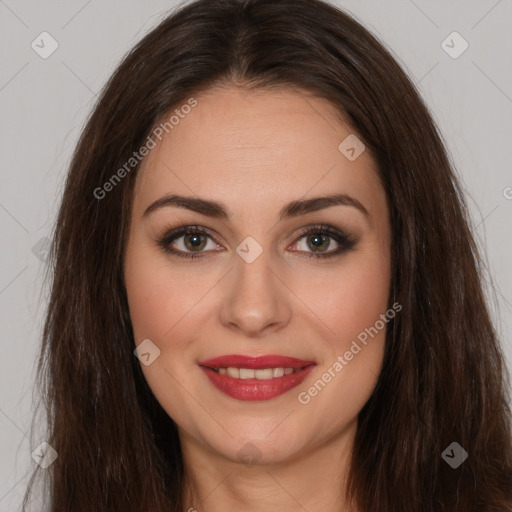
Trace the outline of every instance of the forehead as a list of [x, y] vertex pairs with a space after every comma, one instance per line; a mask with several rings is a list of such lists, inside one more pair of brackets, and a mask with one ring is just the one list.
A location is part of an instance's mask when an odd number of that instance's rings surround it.
[[356, 196], [363, 202], [376, 203], [376, 195], [383, 196], [375, 165], [368, 151], [363, 151], [356, 160], [350, 161], [337, 147], [353, 132], [334, 107], [326, 101], [302, 92], [287, 90], [272, 91], [264, 90], [250, 91], [234, 87], [211, 90], [195, 97], [198, 104], [185, 115], [182, 111], [178, 121], [161, 139], [144, 160], [137, 181], [134, 203], [135, 210], [140, 210], [163, 195], [170, 193], [206, 197], [228, 204], [234, 212], [250, 209], [254, 212], [280, 208], [283, 202], [311, 195], [345, 193]]

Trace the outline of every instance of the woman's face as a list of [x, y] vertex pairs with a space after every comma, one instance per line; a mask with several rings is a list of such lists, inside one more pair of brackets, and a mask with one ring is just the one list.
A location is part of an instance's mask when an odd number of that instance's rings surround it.
[[[282, 462], [354, 435], [358, 414], [375, 387], [383, 357], [390, 279], [390, 226], [385, 195], [368, 150], [363, 150], [327, 102], [299, 92], [244, 91], [233, 87], [213, 90], [196, 97], [197, 105], [183, 114], [144, 161], [136, 184], [125, 264], [125, 279], [136, 346], [147, 340], [141, 348], [143, 373], [157, 400], [178, 425], [183, 446], [195, 446], [234, 461]], [[172, 195], [186, 198], [179, 201], [155, 202]], [[166, 236], [184, 225], [190, 232]], [[317, 198], [339, 196], [337, 201], [311, 201]]]

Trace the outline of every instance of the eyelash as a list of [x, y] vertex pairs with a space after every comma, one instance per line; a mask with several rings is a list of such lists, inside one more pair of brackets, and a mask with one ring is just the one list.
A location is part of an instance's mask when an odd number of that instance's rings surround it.
[[[318, 234], [326, 234], [333, 239], [339, 244], [338, 248], [327, 253], [307, 252], [305, 258], [316, 258], [325, 259], [339, 255], [353, 248], [357, 242], [355, 238], [344, 232], [328, 225], [314, 225], [301, 232], [297, 240], [299, 240], [309, 235]], [[184, 252], [170, 248], [170, 244], [184, 235], [201, 234], [205, 235], [213, 240], [212, 235], [208, 229], [195, 225], [193, 226], [181, 226], [167, 233], [158, 240], [158, 245], [162, 248], [165, 253], [185, 259], [194, 259], [199, 257], [203, 257], [204, 253], [200, 252]]]

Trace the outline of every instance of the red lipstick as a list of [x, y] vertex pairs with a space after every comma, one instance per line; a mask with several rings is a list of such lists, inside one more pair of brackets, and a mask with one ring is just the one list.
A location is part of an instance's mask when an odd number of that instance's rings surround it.
[[256, 401], [269, 400], [282, 394], [299, 385], [317, 364], [313, 361], [303, 360], [291, 357], [275, 355], [258, 356], [226, 355], [202, 361], [199, 365], [216, 388], [235, 399], [247, 401]]

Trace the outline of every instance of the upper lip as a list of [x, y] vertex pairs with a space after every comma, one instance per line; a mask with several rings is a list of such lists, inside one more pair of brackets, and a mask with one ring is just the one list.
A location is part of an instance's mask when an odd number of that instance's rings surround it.
[[276, 355], [250, 356], [240, 355], [224, 355], [199, 362], [199, 365], [215, 369], [226, 367], [234, 367], [252, 369], [281, 368], [301, 368], [316, 364], [315, 361], [302, 360], [293, 357]]

